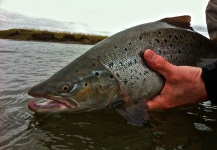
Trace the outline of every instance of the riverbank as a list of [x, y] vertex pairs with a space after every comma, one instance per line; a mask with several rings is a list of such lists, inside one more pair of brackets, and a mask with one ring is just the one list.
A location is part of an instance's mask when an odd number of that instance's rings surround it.
[[71, 33], [59, 32], [55, 32], [39, 30], [21, 29], [12, 29], [8, 30], [4, 30], [0, 31], [0, 38], [5, 39], [21, 40], [26, 41], [34, 41], [53, 42], [69, 43], [76, 44], [95, 44], [101, 41], [106, 38], [107, 38], [107, 36], [97, 35], [86, 34], [78, 33]]

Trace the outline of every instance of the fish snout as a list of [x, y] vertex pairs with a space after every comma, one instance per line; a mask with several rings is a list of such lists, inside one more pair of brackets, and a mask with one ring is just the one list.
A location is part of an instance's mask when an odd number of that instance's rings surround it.
[[28, 91], [28, 95], [35, 97], [44, 97], [42, 96], [46, 95], [47, 92], [46, 91], [43, 86], [42, 87], [39, 83], [39, 85], [37, 85], [33, 87]]

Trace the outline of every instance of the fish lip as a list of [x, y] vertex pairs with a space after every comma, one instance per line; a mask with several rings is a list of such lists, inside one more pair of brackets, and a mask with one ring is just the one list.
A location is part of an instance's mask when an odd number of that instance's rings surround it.
[[[79, 103], [74, 99], [69, 96], [70, 95], [66, 95], [56, 96], [49, 95], [44, 98], [46, 98], [50, 100], [51, 100], [63, 103], [67, 106], [73, 109], [73, 108], [77, 107], [76, 108], [80, 107], [80, 103]], [[70, 103], [67, 101], [61, 99], [63, 98], [72, 102], [73, 103]]]
[[[47, 95], [46, 97], [44, 96], [32, 96], [35, 98], [41, 98], [49, 100], [52, 102], [53, 101], [59, 103], [59, 105], [51, 107], [50, 108], [54, 110], [56, 109], [54, 108], [58, 109], [61, 104], [67, 106], [65, 107], [69, 109], [66, 110], [73, 110], [81, 106], [80, 105], [75, 99], [74, 99], [70, 97], [65, 95], [66, 96], [57, 96]], [[43, 107], [39, 107], [40, 105], [36, 103], [34, 101], [30, 101], [28, 105], [28, 107], [31, 111], [36, 112], [41, 112], [36, 108], [44, 109], [49, 109], [49, 107], [45, 107], [43, 108]], [[62, 100], [63, 98], [66, 99], [70, 100], [72, 103], [72, 104], [66, 101]], [[41, 105], [42, 106], [44, 105]]]

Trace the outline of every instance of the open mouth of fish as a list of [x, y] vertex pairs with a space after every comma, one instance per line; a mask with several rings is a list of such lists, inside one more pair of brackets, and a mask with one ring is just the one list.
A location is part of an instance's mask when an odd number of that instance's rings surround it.
[[[46, 101], [41, 103], [37, 103], [33, 101], [30, 101], [28, 105], [28, 107], [31, 111], [36, 112], [55, 112], [68, 111], [72, 111], [81, 106], [80, 105], [76, 100], [75, 100], [70, 97], [51, 96], [47, 96], [49, 97], [42, 97], [46, 99]], [[37, 98], [41, 98], [39, 97], [35, 97], [35, 99]], [[70, 104], [69, 102], [70, 100]]]

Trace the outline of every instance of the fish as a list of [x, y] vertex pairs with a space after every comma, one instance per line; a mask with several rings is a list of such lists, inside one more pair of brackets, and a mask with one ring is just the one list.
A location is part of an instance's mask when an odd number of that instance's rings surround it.
[[182, 65], [195, 66], [205, 58], [215, 58], [217, 55], [217, 47], [215, 43], [206, 37], [194, 31], [190, 24], [191, 17], [185, 14], [184, 16], [170, 17], [156, 21], [139, 25], [126, 29], [107, 38], [97, 44], [46, 80], [32, 87], [27, 93], [34, 98], [44, 98], [48, 100], [44, 103], [37, 103], [32, 100], [28, 103], [28, 108], [35, 113], [52, 113], [69, 112], [73, 113], [93, 111], [108, 108], [113, 108], [124, 118], [131, 124], [139, 126], [144, 126], [150, 123], [150, 118], [147, 105], [147, 101], [157, 95], [162, 89], [165, 83], [165, 78], [148, 67], [142, 55], [146, 49], [151, 49], [171, 63], [175, 65]]

